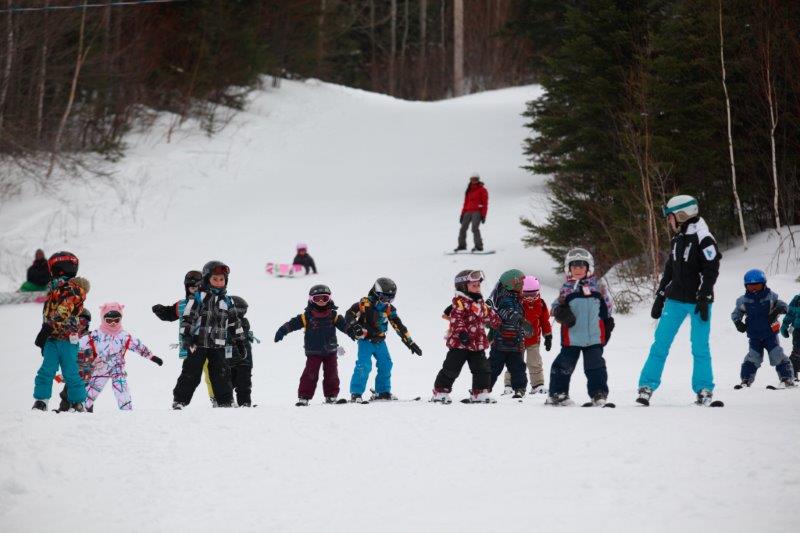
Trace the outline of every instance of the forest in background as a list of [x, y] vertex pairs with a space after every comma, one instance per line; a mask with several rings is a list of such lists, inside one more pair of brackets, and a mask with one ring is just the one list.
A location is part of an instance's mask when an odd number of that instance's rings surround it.
[[[533, 66], [546, 93], [529, 104], [526, 114], [532, 134], [525, 144], [531, 172], [552, 175], [549, 184], [552, 209], [547, 217], [523, 217], [527, 245], [542, 246], [560, 263], [568, 247], [587, 246], [595, 256], [601, 273], [618, 264], [632, 278], [658, 279], [670, 238], [660, 209], [673, 194], [691, 194], [699, 199], [701, 213], [719, 242], [745, 244], [747, 234], [800, 222], [800, 2], [773, 0], [528, 0], [512, 24], [516, 34], [526, 36], [534, 53]], [[779, 239], [795, 240], [796, 236], [780, 233]]]

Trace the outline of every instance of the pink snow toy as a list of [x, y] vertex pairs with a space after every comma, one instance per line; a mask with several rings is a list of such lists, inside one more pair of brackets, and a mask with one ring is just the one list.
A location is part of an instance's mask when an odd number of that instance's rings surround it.
[[303, 250], [307, 250], [308, 247], [306, 243], [299, 242], [301, 243], [297, 243], [296, 248], [297, 251]]
[[540, 283], [537, 277], [531, 276], [525, 276], [523, 282], [523, 292], [532, 292], [540, 290]]

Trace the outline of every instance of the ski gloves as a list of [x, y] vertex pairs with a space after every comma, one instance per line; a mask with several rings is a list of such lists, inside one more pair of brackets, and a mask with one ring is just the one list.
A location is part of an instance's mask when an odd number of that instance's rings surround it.
[[740, 320], [738, 320], [734, 322], [734, 324], [737, 330], [738, 331], [742, 333], [746, 332], [747, 327], [745, 323]]
[[162, 366], [163, 364], [163, 360], [157, 356], [153, 355], [150, 360], [159, 366]]
[[458, 333], [458, 337], [461, 344], [466, 346], [468, 344], [469, 340], [469, 335], [466, 331], [462, 331]]
[[551, 350], [552, 346], [552, 334], [550, 335], [546, 335], [544, 336], [544, 340], [545, 350], [549, 352]]
[[566, 326], [568, 328], [572, 328], [576, 322], [576, 318], [574, 314], [568, 305], [560, 305], [555, 308], [553, 314], [554, 318], [561, 324]]
[[275, 335], [274, 340], [275, 343], [279, 342], [285, 337], [287, 333], [283, 326], [281, 326], [277, 331]]
[[783, 337], [788, 338], [790, 337], [790, 333], [789, 330], [787, 326], [783, 326], [782, 328], [781, 326], [780, 332]]
[[710, 295], [702, 295], [698, 294], [697, 299], [698, 301], [695, 307], [695, 314], [699, 314], [702, 321], [708, 322], [709, 318], [709, 306], [712, 301], [713, 297]]
[[414, 354], [418, 356], [422, 356], [422, 352], [418, 345], [409, 337], [405, 337], [403, 340], [404, 345]]
[[35, 346], [39, 347], [39, 348], [43, 349], [46, 342], [49, 336], [52, 331], [52, 327], [47, 323], [43, 323], [41, 327], [40, 331], [37, 335], [34, 342]]
[[604, 320], [605, 336], [605, 341], [604, 346], [610, 341], [611, 334], [615, 327], [615, 322], [613, 317], [609, 317]]
[[656, 293], [656, 297], [651, 310], [651, 317], [654, 319], [659, 319], [661, 316], [665, 301], [665, 294], [663, 290], [658, 290]]
[[352, 340], [362, 339], [367, 335], [363, 327], [357, 323], [353, 323], [348, 329], [349, 334]]

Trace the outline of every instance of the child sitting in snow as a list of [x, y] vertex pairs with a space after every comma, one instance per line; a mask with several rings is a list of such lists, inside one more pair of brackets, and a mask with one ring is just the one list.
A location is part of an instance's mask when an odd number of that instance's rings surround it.
[[737, 330], [748, 335], [749, 343], [749, 350], [741, 366], [741, 383], [735, 386], [736, 389], [750, 387], [763, 360], [763, 350], [767, 351], [770, 364], [775, 367], [783, 387], [795, 387], [794, 377], [791, 363], [779, 343], [777, 333], [777, 317], [788, 310], [786, 303], [780, 300], [777, 295], [766, 286], [766, 274], [760, 270], [754, 269], [747, 272], [744, 277], [746, 293], [738, 298], [731, 318]]
[[[336, 329], [348, 334], [346, 320], [336, 312], [337, 307], [332, 300], [330, 288], [324, 285], [314, 285], [309, 292], [308, 305], [302, 314], [296, 316], [281, 326], [275, 334], [274, 341], [279, 343], [288, 333], [301, 329], [305, 329], [304, 342], [306, 364], [300, 379], [297, 406], [307, 406], [314, 395], [319, 376], [320, 365], [323, 367], [324, 376], [322, 385], [326, 403], [346, 403], [346, 400], [338, 400], [340, 381], [338, 376], [337, 359], [339, 346], [336, 335]], [[356, 336], [363, 335], [363, 329], [355, 324], [349, 334]]]
[[92, 363], [91, 376], [86, 386], [87, 392], [86, 409], [92, 412], [94, 402], [110, 379], [114, 393], [120, 410], [132, 410], [132, 404], [127, 382], [127, 374], [125, 370], [125, 357], [129, 349], [161, 366], [164, 362], [152, 353], [139, 339], [134, 337], [122, 328], [122, 313], [124, 306], [115, 302], [101, 304], [101, 326], [80, 340], [80, 350], [91, 350]]
[[789, 305], [780, 330], [781, 335], [788, 339], [792, 335], [792, 350], [790, 358], [793, 368], [794, 376], [796, 382], [800, 371], [800, 294], [796, 294]]
[[298, 243], [296, 247], [296, 255], [293, 261], [293, 264], [303, 266], [305, 269], [305, 274], [309, 274], [312, 269], [315, 275], [317, 271], [313, 258], [308, 254], [307, 249], [307, 245], [304, 243]]

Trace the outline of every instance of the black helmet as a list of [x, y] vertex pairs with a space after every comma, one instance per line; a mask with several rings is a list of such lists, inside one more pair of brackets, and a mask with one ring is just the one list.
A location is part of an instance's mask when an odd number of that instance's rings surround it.
[[79, 263], [78, 258], [70, 252], [62, 251], [53, 254], [48, 261], [48, 267], [53, 278], [62, 277], [72, 278], [77, 275]]
[[231, 298], [234, 308], [239, 316], [242, 317], [245, 315], [248, 309], [248, 303], [242, 297], [238, 296], [231, 296]]
[[200, 284], [202, 280], [202, 273], [196, 270], [191, 270], [186, 273], [184, 280], [184, 286], [188, 287], [191, 286], [196, 286]]
[[376, 296], [381, 301], [387, 303], [393, 301], [396, 295], [397, 289], [395, 282], [388, 278], [382, 277], [377, 279], [373, 287], [371, 288], [370, 293]]
[[332, 295], [331, 289], [327, 286], [322, 284], [318, 284], [311, 287], [309, 291], [309, 296], [313, 296], [323, 294]]
[[202, 285], [208, 288], [211, 275], [218, 274], [223, 274], [225, 279], [225, 284], [227, 287], [230, 269], [227, 265], [220, 261], [212, 260], [205, 264], [202, 270]]
[[331, 289], [326, 285], [318, 284], [311, 287], [309, 291], [309, 302], [317, 306], [322, 308], [328, 305], [331, 301]]
[[80, 319], [84, 320], [88, 323], [91, 322], [92, 316], [90, 311], [85, 307], [84, 307], [78, 316]]

